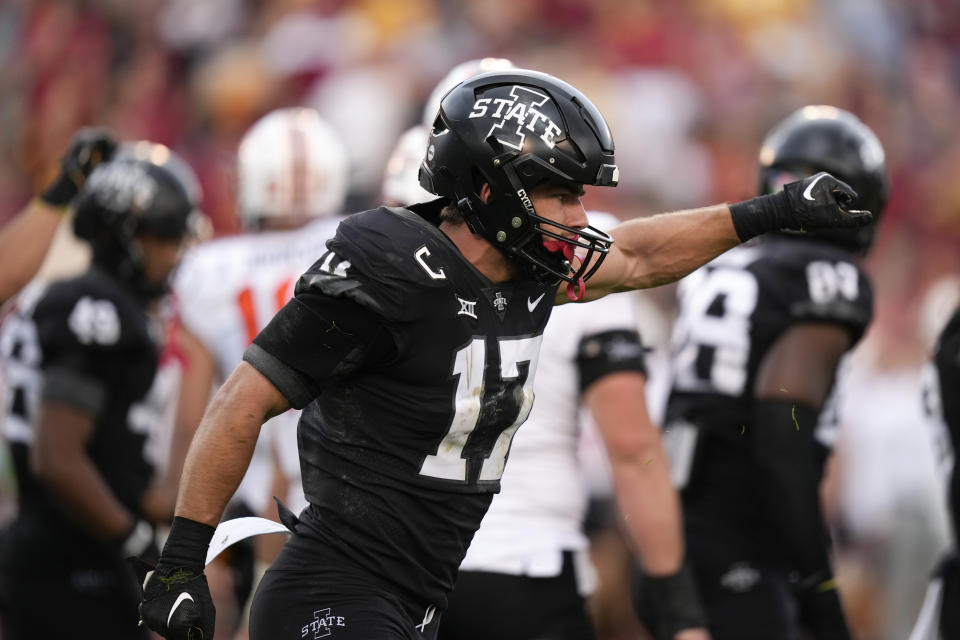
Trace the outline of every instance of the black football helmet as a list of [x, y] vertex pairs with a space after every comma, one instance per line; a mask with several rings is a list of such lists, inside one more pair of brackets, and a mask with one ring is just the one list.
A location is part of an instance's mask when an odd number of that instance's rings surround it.
[[[574, 87], [548, 74], [521, 69], [487, 72], [466, 80], [449, 91], [442, 100], [429, 137], [427, 151], [419, 172], [420, 184], [429, 192], [446, 198], [458, 207], [471, 231], [484, 237], [537, 281], [558, 284], [561, 280], [580, 285], [595, 272], [609, 249], [613, 238], [596, 228], [574, 229], [557, 224], [538, 215], [529, 197], [530, 189], [548, 181], [578, 188], [582, 185], [616, 186], [618, 177], [612, 134], [598, 109]], [[484, 182], [490, 185], [491, 196], [485, 204], [478, 195]], [[545, 225], [578, 235], [566, 238]], [[575, 258], [574, 249], [586, 250]]]
[[878, 222], [887, 201], [889, 189], [884, 150], [874, 132], [852, 113], [835, 107], [823, 105], [808, 105], [797, 110], [773, 128], [764, 141], [759, 156], [759, 193], [764, 194], [774, 192], [790, 181], [825, 171], [850, 185], [858, 194], [848, 208], [873, 212], [873, 222], [864, 228], [819, 230], [808, 235], [830, 241], [854, 252], [865, 252], [872, 243]]
[[99, 165], [87, 180], [77, 199], [73, 227], [75, 235], [91, 245], [93, 264], [131, 284], [136, 291], [148, 297], [160, 296], [166, 290], [166, 286], [147, 282], [144, 277], [144, 258], [136, 239], [139, 235], [148, 235], [171, 240], [182, 240], [191, 232], [195, 207], [185, 185], [169, 167], [146, 160], [127, 157], [118, 154], [117, 158]]

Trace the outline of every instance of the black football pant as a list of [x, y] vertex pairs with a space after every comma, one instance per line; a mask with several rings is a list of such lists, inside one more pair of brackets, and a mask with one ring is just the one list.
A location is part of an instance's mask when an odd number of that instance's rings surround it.
[[16, 523], [0, 543], [0, 627], [3, 640], [31, 640], [51, 638], [108, 638], [118, 640], [144, 640], [150, 637], [146, 627], [139, 627], [138, 601], [139, 597], [135, 576], [118, 555], [114, 558], [73, 548], [51, 548], [36, 541], [43, 536], [33, 536], [30, 531]]
[[688, 555], [692, 563], [699, 593], [707, 614], [712, 640], [795, 640], [800, 637], [797, 622], [797, 608], [786, 573], [770, 569], [736, 544], [727, 544], [718, 530], [711, 535], [699, 535], [688, 532], [686, 540]]
[[583, 599], [578, 593], [572, 555], [565, 552], [562, 574], [552, 578], [539, 578], [472, 571], [461, 571], [440, 624], [439, 640], [593, 640], [594, 634]]
[[326, 579], [321, 571], [308, 573], [271, 569], [265, 573], [256, 591], [251, 605], [249, 634], [250, 640], [317, 640], [328, 636], [333, 640], [435, 640], [440, 615], [431, 608], [425, 611], [412, 613], [406, 609], [399, 599], [386, 592], [373, 588], [362, 590], [346, 587], [335, 579]]

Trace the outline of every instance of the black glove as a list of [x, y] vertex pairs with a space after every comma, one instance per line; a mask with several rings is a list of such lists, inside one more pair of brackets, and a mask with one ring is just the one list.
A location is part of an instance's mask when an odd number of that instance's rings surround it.
[[61, 172], [53, 182], [40, 196], [43, 201], [53, 206], [64, 206], [70, 203], [82, 187], [86, 179], [98, 164], [112, 157], [118, 145], [105, 129], [95, 128], [83, 128], [75, 133], [69, 149], [61, 160]]
[[851, 636], [848, 628], [840, 599], [832, 576], [827, 571], [803, 579], [797, 584], [796, 590], [799, 609], [798, 616], [800, 625], [814, 640], [850, 640]]
[[671, 640], [678, 632], [689, 629], [703, 628], [707, 626], [706, 615], [700, 603], [693, 575], [689, 565], [685, 563], [676, 573], [667, 576], [655, 577], [644, 574], [638, 575], [634, 587], [634, 607], [639, 619], [644, 623], [657, 640]]
[[151, 629], [169, 640], [212, 640], [215, 623], [215, 610], [203, 570], [208, 544], [214, 532], [213, 527], [181, 517], [175, 517], [158, 564], [145, 583], [143, 597], [139, 607], [141, 620]]
[[787, 184], [781, 191], [748, 200], [729, 206], [734, 226], [741, 241], [745, 241], [757, 235], [770, 231], [786, 230], [801, 231], [811, 231], [828, 228], [857, 228], [865, 226], [873, 220], [873, 214], [868, 211], [846, 209], [857, 194], [850, 186], [825, 172], [821, 172], [801, 180]]

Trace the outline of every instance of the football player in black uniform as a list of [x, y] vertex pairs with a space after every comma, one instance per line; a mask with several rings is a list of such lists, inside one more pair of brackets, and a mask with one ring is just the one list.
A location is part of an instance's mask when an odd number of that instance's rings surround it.
[[614, 186], [618, 178], [612, 137], [600, 113], [582, 93], [552, 76], [523, 69], [483, 74], [458, 85], [443, 98], [421, 169], [421, 184], [442, 199], [405, 209], [384, 207], [347, 217], [319, 260], [300, 278], [296, 295], [261, 333], [211, 403], [188, 454], [175, 518], [159, 564], [146, 585], [140, 614], [147, 625], [169, 638], [210, 638], [215, 620], [202, 570], [207, 547], [225, 504], [241, 478], [264, 419], [292, 406], [304, 408], [298, 431], [305, 492], [310, 504], [297, 518], [285, 517], [294, 533], [256, 591], [251, 614], [250, 638], [433, 638], [459, 563], [498, 485], [513, 434], [529, 413], [540, 338], [554, 300], [589, 299], [617, 290], [652, 286], [676, 279], [747, 238], [772, 229], [864, 224], [871, 215], [843, 208], [852, 191], [827, 173], [788, 186], [786, 191], [730, 206], [722, 205], [626, 223], [609, 235], [588, 227], [581, 199], [584, 185]]
[[6, 302], [30, 281], [40, 267], [68, 206], [73, 200], [94, 168], [101, 162], [110, 158], [117, 146], [111, 135], [105, 129], [87, 128], [78, 131], [74, 136], [69, 148], [61, 160], [61, 170], [51, 184], [37, 197], [32, 200], [21, 213], [0, 230], [0, 305]]
[[[817, 639], [849, 637], [830, 564], [828, 532], [822, 516], [818, 488], [833, 434], [816, 428], [842, 356], [861, 338], [872, 316], [873, 290], [857, 259], [871, 245], [875, 224], [861, 229], [772, 234], [727, 253], [690, 275], [679, 286], [680, 307], [672, 347], [672, 388], [666, 413], [667, 441], [675, 483], [681, 488], [687, 545], [714, 640], [799, 638], [801, 630]], [[760, 152], [760, 193], [774, 193], [785, 183], [826, 170], [853, 186], [859, 194], [853, 205], [880, 214], [888, 194], [884, 152], [873, 132], [851, 113], [828, 106], [805, 106], [771, 130]], [[639, 605], [642, 616], [654, 615], [641, 582]]]
[[153, 471], [143, 452], [148, 428], [137, 407], [152, 385], [158, 358], [157, 332], [147, 319], [147, 304], [164, 292], [187, 231], [192, 205], [181, 183], [165, 168], [143, 160], [117, 159], [103, 163], [91, 174], [77, 200], [73, 231], [92, 247], [92, 267], [75, 278], [25, 289], [0, 335], [8, 386], [4, 429], [13, 457], [18, 487], [18, 516], [0, 543], [0, 603], [3, 638], [10, 640], [68, 636], [116, 638], [147, 638], [146, 630], [137, 628], [137, 586], [123, 558], [147, 550], [153, 539], [152, 527], [142, 519], [141, 501]]
[[957, 541], [960, 534], [960, 467], [957, 463], [957, 454], [960, 450], [960, 308], [958, 308], [939, 336], [931, 365], [931, 375], [925, 381], [925, 406], [935, 430], [935, 443], [946, 478], [947, 500], [953, 538], [951, 546], [938, 568], [909, 640], [948, 640], [960, 637], [960, 552]]

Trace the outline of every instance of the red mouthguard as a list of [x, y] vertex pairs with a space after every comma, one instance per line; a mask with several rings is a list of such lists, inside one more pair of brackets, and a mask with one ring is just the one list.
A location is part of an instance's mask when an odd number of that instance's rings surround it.
[[[573, 244], [560, 240], [548, 238], [543, 238], [543, 244], [548, 251], [555, 252], [561, 252], [564, 257], [576, 271], [582, 264], [582, 259], [575, 252], [575, 248]], [[570, 282], [567, 285], [567, 294], [569, 299], [574, 302], [583, 298], [585, 294], [585, 283], [583, 277], [579, 277], [576, 283]], [[579, 236], [574, 236], [571, 240], [576, 241]]]

